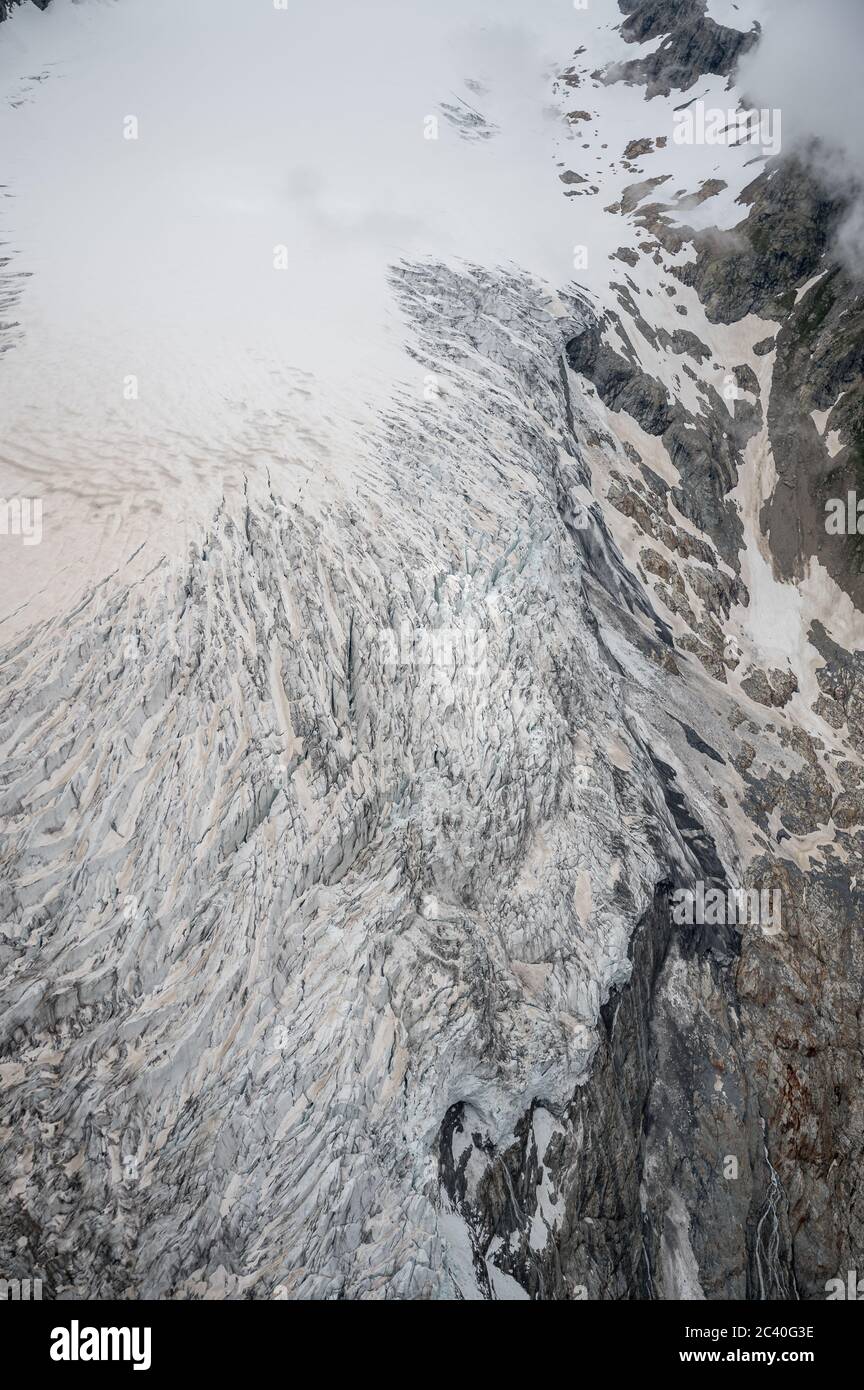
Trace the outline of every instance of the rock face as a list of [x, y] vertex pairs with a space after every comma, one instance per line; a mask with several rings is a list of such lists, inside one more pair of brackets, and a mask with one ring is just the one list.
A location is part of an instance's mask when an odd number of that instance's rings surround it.
[[841, 200], [819, 188], [798, 160], [789, 158], [775, 162], [740, 194], [739, 202], [749, 205], [748, 215], [723, 238], [711, 230], [693, 238], [697, 258], [681, 272], [683, 281], [695, 287], [711, 321], [732, 323], [753, 312], [769, 318], [784, 318], [794, 303], [793, 290], [815, 274], [836, 231], [843, 211]]
[[[724, 560], [737, 569], [741, 537], [740, 521], [727, 496], [735, 484], [742, 461], [741, 450], [755, 431], [752, 419], [729, 419], [729, 413], [716, 394], [708, 391], [699, 417], [672, 401], [664, 384], [641, 369], [631, 346], [628, 359], [600, 340], [605, 329], [615, 322], [612, 316], [604, 322], [594, 320], [567, 344], [567, 364], [594, 384], [603, 403], [612, 411], [628, 413], [646, 434], [659, 437], [682, 482], [670, 494], [677, 508], [701, 530], [710, 534]], [[680, 350], [682, 340], [668, 339], [673, 353]]]
[[634, 59], [624, 64], [620, 71], [625, 80], [645, 84], [647, 97], [670, 93], [673, 89], [688, 90], [704, 73], [730, 75], [739, 59], [757, 41], [758, 29], [746, 33], [720, 24], [705, 14], [704, 0], [619, 0], [619, 8], [628, 16], [622, 27], [622, 35], [628, 42], [639, 43], [659, 39], [661, 43], [647, 56]]
[[[10, 18], [14, 7], [24, 4], [26, 0], [0, 0], [0, 22]], [[48, 8], [51, 0], [32, 0], [33, 4], [43, 11]]]
[[[864, 543], [857, 529], [839, 540], [826, 529], [826, 510], [831, 499], [864, 498], [862, 368], [864, 364], [864, 308], [860, 284], [851, 283], [848, 273], [838, 264], [821, 269], [819, 277], [784, 319], [777, 341], [777, 356], [767, 419], [775, 455], [783, 461], [777, 486], [765, 506], [763, 523], [776, 537], [776, 560], [786, 575], [798, 576], [814, 555], [859, 608], [864, 600]], [[796, 524], [797, 517], [804, 517], [803, 525]]]
[[[861, 1090], [864, 874], [864, 637], [847, 537], [828, 555], [779, 493], [824, 490], [828, 438], [836, 434], [836, 469], [849, 479], [860, 404], [858, 290], [831, 259], [836, 206], [791, 162], [753, 177], [736, 151], [712, 187], [646, 206], [653, 189], [681, 184], [653, 102], [650, 131], [630, 125], [613, 147], [659, 171], [655, 181], [615, 169], [602, 189], [611, 270], [601, 292], [547, 288], [525, 272], [431, 259], [392, 266], [389, 285], [430, 392], [384, 411], [364, 441], [373, 462], [352, 493], [334, 488], [321, 503], [290, 498], [267, 468], [252, 469], [189, 548], [134, 576], [125, 568], [3, 645], [0, 721], [4, 847], [0, 897], [0, 1267], [6, 1277], [40, 1277], [53, 1298], [814, 1299], [863, 1260], [864, 1216], [857, 1193], [864, 1132]], [[562, 87], [581, 86], [591, 155], [607, 146], [603, 102], [621, 79], [661, 95], [711, 73], [725, 78], [756, 34], [719, 27], [694, 3], [622, 4], [624, 49], [668, 35], [652, 53], [597, 71], [596, 54], [561, 55]], [[729, 186], [739, 201], [710, 235], [685, 218]], [[477, 125], [452, 116], [456, 134], [485, 145]], [[681, 913], [712, 898], [722, 912]]]

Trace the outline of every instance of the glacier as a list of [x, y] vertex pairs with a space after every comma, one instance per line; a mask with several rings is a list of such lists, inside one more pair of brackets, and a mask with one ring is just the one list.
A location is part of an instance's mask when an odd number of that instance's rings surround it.
[[[830, 231], [844, 214], [793, 158], [767, 160], [750, 145], [676, 144], [675, 110], [690, 100], [735, 109], [734, 67], [770, 6], [594, 0], [587, 10], [486, 4], [248, 11], [225, 0], [64, 2], [13, 9], [0, 28], [4, 192], [0, 404], [4, 495], [44, 500], [43, 543], [3, 537], [0, 1003], [0, 1270], [43, 1281], [53, 1297], [195, 1299], [809, 1299], [860, 1259], [862, 888], [864, 884], [864, 636], [857, 566], [798, 521], [784, 492], [810, 497], [826, 467], [853, 466], [860, 370], [859, 288], [837, 264]], [[672, 892], [695, 883], [783, 894], [781, 933], [673, 922]]]

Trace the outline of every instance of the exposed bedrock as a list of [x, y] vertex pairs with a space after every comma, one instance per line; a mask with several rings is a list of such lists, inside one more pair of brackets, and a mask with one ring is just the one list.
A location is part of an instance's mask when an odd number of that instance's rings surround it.
[[632, 977], [605, 1005], [590, 1079], [564, 1107], [539, 1097], [516, 1127], [515, 1141], [504, 1150], [491, 1143], [481, 1115], [469, 1104], [455, 1103], [442, 1124], [440, 1150], [441, 1185], [469, 1230], [477, 1284], [495, 1290], [495, 1270], [502, 1270], [535, 1298], [694, 1299], [783, 1299], [795, 1296], [786, 1196], [767, 1156], [758, 1098], [746, 1062], [734, 986], [735, 951], [722, 961], [707, 943], [684, 942], [669, 917], [669, 884], [663, 884], [631, 941]]
[[662, 37], [660, 45], [648, 56], [634, 59], [622, 65], [618, 75], [628, 81], [646, 84], [646, 97], [688, 89], [705, 73], [729, 75], [740, 57], [758, 40], [758, 27], [747, 33], [721, 25], [705, 14], [704, 0], [619, 0], [619, 7], [627, 16], [622, 26], [622, 34], [629, 42], [640, 43]]
[[722, 557], [736, 570], [743, 534], [740, 518], [728, 494], [736, 486], [743, 450], [754, 427], [754, 422], [738, 423], [712, 389], [705, 391], [705, 407], [698, 417], [671, 398], [664, 384], [641, 369], [634, 356], [625, 356], [602, 341], [603, 321], [590, 315], [565, 347], [569, 366], [590, 380], [610, 410], [627, 412], [648, 434], [659, 436], [681, 479], [681, 485], [672, 489], [672, 497], [679, 511], [713, 539]]

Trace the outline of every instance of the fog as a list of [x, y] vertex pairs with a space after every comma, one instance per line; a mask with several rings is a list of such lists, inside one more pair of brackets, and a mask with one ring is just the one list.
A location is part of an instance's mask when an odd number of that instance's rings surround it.
[[864, 84], [861, 79], [861, 63], [864, 50], [864, 4], [857, 0], [765, 0], [762, 37], [756, 48], [746, 55], [739, 68], [738, 83], [756, 105], [782, 109], [784, 153], [799, 152], [829, 189], [852, 197], [852, 207], [839, 233], [839, 251], [856, 274], [864, 274], [864, 200], [852, 185], [864, 186], [864, 147], [860, 138], [864, 119]]

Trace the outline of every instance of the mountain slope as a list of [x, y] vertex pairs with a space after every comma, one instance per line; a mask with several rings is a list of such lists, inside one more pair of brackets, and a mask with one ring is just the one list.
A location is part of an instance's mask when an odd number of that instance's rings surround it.
[[[856, 1178], [864, 1143], [861, 1058], [862, 659], [854, 544], [826, 551], [821, 519], [780, 492], [810, 497], [827, 468], [850, 469], [858, 430], [857, 286], [833, 260], [832, 201], [787, 157], [752, 168], [753, 149], [676, 145], [674, 113], [696, 82], [707, 103], [735, 107], [728, 76], [756, 31], [719, 26], [695, 3], [596, 6], [547, 83], [557, 195], [580, 268], [554, 286], [535, 268], [430, 254], [389, 257], [388, 304], [404, 326], [411, 371], [357, 419], [326, 380], [270, 378], [274, 398], [223, 429], [231, 464], [215, 502], [204, 467], [188, 545], [155, 523], [139, 547], [123, 532], [110, 567], [76, 571], [73, 601], [53, 580], [12, 617], [3, 652], [2, 1165], [1, 1268], [43, 1278], [53, 1296], [195, 1298], [812, 1299], [856, 1261], [863, 1233]], [[695, 884], [782, 893], [781, 927], [677, 923], [672, 895]], [[485, 133], [445, 96], [458, 140], [489, 161], [507, 123], [491, 96], [466, 88]], [[153, 439], [180, 474], [184, 450], [155, 417]], [[141, 495], [159, 479], [140, 448]], [[23, 297], [21, 334], [39, 342]]]

